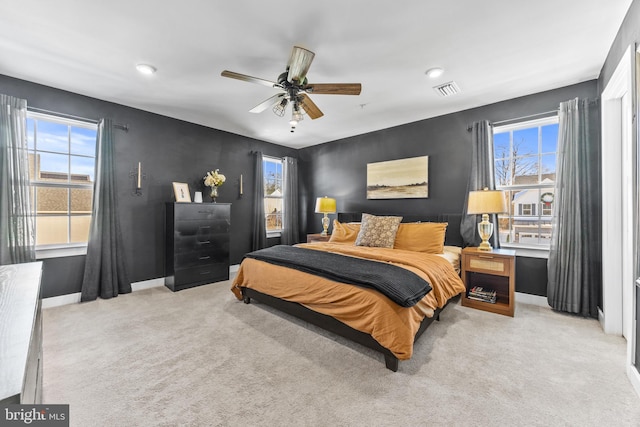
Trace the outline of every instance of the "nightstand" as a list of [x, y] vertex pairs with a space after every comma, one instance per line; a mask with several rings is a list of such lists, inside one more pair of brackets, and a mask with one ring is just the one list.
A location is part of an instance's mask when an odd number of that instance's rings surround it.
[[324, 236], [323, 236], [319, 233], [317, 234], [307, 234], [307, 243], [328, 242], [331, 236], [330, 235]]
[[[462, 305], [465, 306], [513, 317], [515, 306], [515, 250], [501, 249], [495, 249], [491, 251], [480, 251], [474, 247], [467, 247], [462, 250], [462, 278], [466, 288], [461, 299]], [[485, 291], [495, 291], [495, 302], [487, 302], [469, 292], [475, 287], [480, 287]]]

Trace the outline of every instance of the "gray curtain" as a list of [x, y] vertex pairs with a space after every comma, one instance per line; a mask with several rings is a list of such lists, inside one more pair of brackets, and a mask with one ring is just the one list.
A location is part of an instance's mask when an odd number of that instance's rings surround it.
[[576, 99], [559, 104], [559, 129], [554, 206], [552, 221], [553, 225], [548, 263], [548, 278], [547, 297], [549, 305], [556, 310], [597, 318], [597, 308], [601, 282], [601, 246], [596, 243], [601, 241], [599, 196], [601, 184], [599, 178], [599, 128], [590, 124], [599, 122], [598, 108], [590, 105], [590, 101]]
[[110, 119], [104, 119], [99, 122], [96, 149], [96, 178], [94, 186], [92, 215], [82, 287], [81, 296], [81, 301], [88, 301], [95, 300], [98, 296], [105, 299], [115, 297], [120, 293], [128, 293], [132, 291], [125, 264], [125, 256], [118, 217], [115, 169], [113, 124]]
[[[481, 219], [481, 215], [467, 215], [468, 196], [470, 191], [481, 190], [486, 187], [490, 190], [495, 190], [494, 161], [493, 132], [492, 127], [489, 121], [485, 121], [474, 122], [471, 129], [471, 167], [463, 209], [460, 231], [463, 239], [464, 246], [477, 246], [481, 243], [481, 239], [477, 231], [477, 224]], [[497, 215], [490, 215], [490, 220], [494, 225], [494, 232], [490, 240], [492, 247], [499, 248], [499, 231], [497, 219]]]
[[254, 183], [253, 206], [252, 231], [252, 250], [258, 250], [266, 247], [266, 232], [264, 206], [264, 189], [263, 156], [262, 152], [254, 152], [254, 170], [255, 176]]
[[297, 159], [286, 156], [283, 160], [284, 166], [283, 170], [284, 178], [283, 182], [284, 198], [284, 207], [283, 230], [281, 237], [281, 243], [287, 245], [291, 245], [299, 243], [299, 218], [298, 195], [298, 172]]
[[33, 229], [33, 221], [30, 203], [29, 165], [26, 129], [27, 101], [0, 93], [0, 265], [29, 262], [35, 260], [35, 241]]

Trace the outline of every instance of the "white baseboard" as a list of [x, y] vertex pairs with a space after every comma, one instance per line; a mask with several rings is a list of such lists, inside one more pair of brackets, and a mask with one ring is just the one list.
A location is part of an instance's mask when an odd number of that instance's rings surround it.
[[81, 299], [81, 293], [79, 292], [77, 293], [69, 294], [53, 297], [44, 298], [42, 301], [42, 309], [48, 308], [66, 305], [80, 303]]
[[516, 302], [533, 305], [542, 307], [549, 308], [549, 305], [546, 297], [517, 292], [516, 291], [515, 296]]
[[159, 278], [153, 279], [137, 282], [131, 284], [132, 290], [133, 291], [137, 291], [151, 288], [164, 286], [165, 282], [165, 278], [163, 277]]
[[[69, 294], [54, 297], [44, 298], [42, 301], [42, 308], [48, 308], [71, 304], [80, 303], [81, 299], [81, 292]], [[165, 277], [153, 279], [131, 283], [132, 290], [133, 292], [151, 288], [164, 286], [165, 282]], [[236, 274], [239, 268], [239, 265], [230, 265], [230, 275]]]
[[640, 374], [636, 368], [636, 367], [631, 365], [627, 365], [627, 375], [635, 390], [639, 398], [640, 396]]

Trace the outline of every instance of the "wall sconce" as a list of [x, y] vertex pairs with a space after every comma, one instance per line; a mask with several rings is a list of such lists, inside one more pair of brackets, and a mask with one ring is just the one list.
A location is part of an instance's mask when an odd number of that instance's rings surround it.
[[142, 180], [146, 178], [146, 174], [142, 173], [142, 169], [141, 162], [138, 162], [137, 168], [134, 168], [130, 173], [130, 177], [134, 178], [134, 191], [132, 191], [132, 195], [141, 196], [142, 194]]

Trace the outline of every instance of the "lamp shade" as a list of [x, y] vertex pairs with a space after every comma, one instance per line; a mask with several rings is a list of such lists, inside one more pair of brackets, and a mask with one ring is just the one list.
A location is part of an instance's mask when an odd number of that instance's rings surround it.
[[336, 200], [325, 196], [317, 198], [316, 202], [315, 211], [317, 213], [336, 213]]
[[504, 191], [483, 189], [483, 190], [473, 191], [469, 192], [467, 214], [495, 214], [508, 212], [508, 207]]

